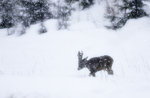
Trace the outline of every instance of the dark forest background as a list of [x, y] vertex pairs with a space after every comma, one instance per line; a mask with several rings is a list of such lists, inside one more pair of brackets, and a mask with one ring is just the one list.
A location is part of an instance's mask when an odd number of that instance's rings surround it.
[[[68, 26], [68, 21], [71, 15], [76, 9], [72, 5], [76, 3], [81, 10], [89, 9], [89, 8], [95, 4], [95, 0], [64, 0], [63, 5], [62, 2], [53, 3], [49, 0], [0, 0], [0, 29], [8, 28], [6, 29], [8, 29], [16, 27], [19, 25], [22, 28], [19, 34], [22, 35], [26, 33], [26, 29], [32, 25], [33, 24], [40, 23], [41, 27], [39, 31], [39, 34], [46, 33], [47, 31], [46, 27], [44, 25], [44, 21], [48, 20], [49, 19], [57, 19], [58, 21], [58, 30], [62, 29], [66, 29]], [[143, 2], [147, 0], [115, 0], [113, 1], [113, 5], [110, 5], [111, 2], [108, 1], [110, 0], [106, 0], [107, 7], [106, 10], [106, 14], [103, 16], [110, 21], [110, 25], [107, 25], [106, 28], [116, 30], [122, 28], [126, 23], [129, 19], [135, 19], [143, 17], [148, 15], [143, 8], [145, 6], [146, 6]], [[8, 30], [8, 35], [12, 35], [14, 32], [15, 31]]]

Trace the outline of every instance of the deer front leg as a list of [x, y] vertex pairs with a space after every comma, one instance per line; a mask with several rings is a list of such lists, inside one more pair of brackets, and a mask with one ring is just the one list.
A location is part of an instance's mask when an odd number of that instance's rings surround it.
[[94, 76], [96, 76], [95, 73], [97, 72], [93, 71], [90, 71], [89, 77], [90, 76], [96, 77]]

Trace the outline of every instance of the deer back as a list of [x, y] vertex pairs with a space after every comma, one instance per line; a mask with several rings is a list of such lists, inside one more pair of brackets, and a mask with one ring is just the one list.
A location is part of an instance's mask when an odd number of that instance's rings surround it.
[[113, 60], [110, 56], [105, 55], [105, 56], [96, 57], [92, 58], [87, 61], [86, 66], [89, 70], [100, 70], [110, 68], [112, 66]]

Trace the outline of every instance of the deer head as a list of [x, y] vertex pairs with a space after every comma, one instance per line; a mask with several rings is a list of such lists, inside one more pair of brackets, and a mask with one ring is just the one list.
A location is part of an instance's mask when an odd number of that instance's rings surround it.
[[80, 52], [79, 50], [78, 55], [78, 70], [80, 70], [85, 67], [86, 67], [87, 59], [89, 57], [87, 57], [83, 59], [83, 52], [82, 51]]

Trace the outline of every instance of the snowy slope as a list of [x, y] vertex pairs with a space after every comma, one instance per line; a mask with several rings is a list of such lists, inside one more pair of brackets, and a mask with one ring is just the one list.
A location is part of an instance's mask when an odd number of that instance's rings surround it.
[[[0, 94], [0, 98], [101, 98], [149, 98], [150, 86], [150, 59], [149, 61], [150, 55], [149, 51], [150, 49], [150, 27], [149, 29], [150, 22], [150, 18], [143, 18], [136, 20], [132, 20], [128, 21], [126, 25], [120, 30], [116, 31], [108, 30], [103, 27], [105, 19], [103, 19], [102, 14], [104, 9], [100, 9], [101, 13], [100, 14], [93, 12], [99, 5], [95, 5], [94, 7], [89, 10], [82, 12], [77, 12], [72, 16], [72, 20], [70, 21], [71, 27], [67, 30], [63, 30], [57, 31], [55, 26], [56, 22], [55, 20], [50, 20], [45, 23], [47, 28], [49, 32], [42, 35], [38, 35], [37, 33], [39, 26], [39, 24], [31, 26], [31, 28], [27, 30], [27, 34], [19, 37], [18, 38], [16, 34], [12, 36], [5, 36], [7, 30], [0, 30]], [[78, 64], [77, 61], [77, 52], [80, 50], [84, 51], [84, 56], [92, 57], [104, 55], [106, 54], [111, 56], [114, 58], [114, 62], [113, 66], [114, 74], [113, 76], [109, 76], [106, 72], [102, 71], [97, 73], [95, 78], [88, 76], [89, 72], [86, 68], [80, 71], [77, 71]], [[102, 6], [99, 8], [103, 8]]]

